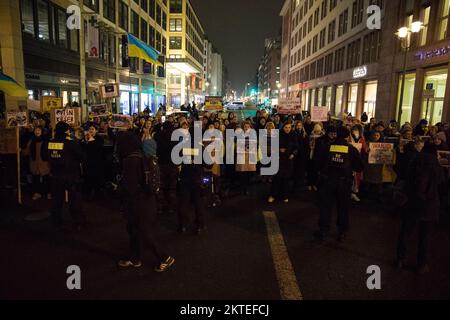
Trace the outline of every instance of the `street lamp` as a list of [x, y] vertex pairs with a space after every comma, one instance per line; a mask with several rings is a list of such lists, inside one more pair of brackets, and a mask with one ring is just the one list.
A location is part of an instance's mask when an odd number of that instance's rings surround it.
[[398, 38], [401, 42], [402, 50], [404, 50], [404, 56], [402, 76], [401, 92], [399, 102], [398, 123], [401, 124], [401, 119], [403, 111], [404, 90], [405, 88], [406, 69], [407, 59], [408, 54], [411, 48], [411, 35], [419, 33], [421, 31], [423, 24], [421, 21], [414, 21], [410, 27], [403, 27], [399, 29], [396, 34]]

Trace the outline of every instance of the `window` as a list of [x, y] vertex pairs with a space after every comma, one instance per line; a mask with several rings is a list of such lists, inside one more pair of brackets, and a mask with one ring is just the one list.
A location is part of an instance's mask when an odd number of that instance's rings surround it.
[[337, 5], [337, 0], [330, 0], [330, 11], [332, 11]]
[[67, 30], [68, 30], [66, 25], [67, 17], [66, 12], [60, 9], [56, 9], [57, 15], [57, 29], [58, 27], [57, 36], [57, 43], [60, 47], [67, 48], [68, 48], [68, 39]]
[[318, 35], [316, 35], [315, 37], [314, 35], [313, 42], [313, 54], [317, 52], [318, 46]]
[[161, 50], [162, 55], [164, 55], [165, 56], [167, 52], [167, 39], [164, 37], [162, 37], [162, 52]]
[[379, 30], [377, 30], [365, 36], [363, 42], [363, 59], [362, 64], [371, 63], [378, 61], [380, 57], [381, 43], [381, 36]]
[[308, 58], [311, 54], [311, 41], [312, 40], [308, 41], [307, 46], [307, 56]]
[[124, 2], [120, 1], [119, 4], [119, 27], [120, 27], [125, 30], [128, 31], [128, 22], [129, 16], [128, 7]]
[[342, 36], [343, 35], [347, 32], [348, 22], [348, 9], [346, 9], [339, 17], [339, 25], [338, 36]]
[[329, 24], [328, 31], [328, 44], [329, 44], [334, 41], [335, 37], [336, 21], [334, 20]]
[[32, 0], [22, 0], [21, 3], [21, 13], [22, 31], [31, 35], [35, 36], [34, 19], [34, 13], [33, 7], [34, 1]]
[[150, 0], [149, 3], [148, 13], [150, 17], [154, 20], [155, 20], [156, 14], [156, 0]]
[[139, 36], [139, 19], [138, 15], [135, 11], [131, 10], [131, 33], [137, 37]]
[[361, 64], [360, 63], [360, 54], [361, 40], [359, 39], [348, 45], [347, 56], [347, 68], [352, 68], [356, 67]]
[[344, 70], [345, 47], [341, 47], [343, 48], [336, 50], [335, 56], [334, 71], [335, 72], [339, 72]]
[[420, 46], [422, 46], [426, 45], [427, 41], [428, 31], [429, 22], [430, 18], [430, 6], [421, 9], [420, 19], [423, 23], [423, 27], [420, 33]]
[[141, 17], [141, 28], [140, 33], [141, 35], [140, 39], [146, 43], [148, 42], [148, 26], [147, 22], [143, 19]]
[[325, 46], [325, 42], [326, 28], [322, 29], [324, 30], [321, 30], [320, 34], [319, 49], [321, 49]]
[[155, 34], [155, 30], [151, 25], [149, 28], [149, 45], [154, 48], [155, 48], [155, 41], [156, 43]]
[[[412, 109], [414, 97], [415, 85], [416, 76], [415, 72], [410, 74], [406, 74], [405, 79], [404, 91], [403, 92], [402, 111], [400, 123], [402, 126], [406, 122], [410, 122], [412, 115]], [[400, 74], [398, 85], [398, 97], [397, 108], [400, 104], [400, 98], [402, 95], [401, 89], [402, 87], [402, 77]], [[398, 114], [399, 110], [397, 110]]]
[[162, 25], [162, 15], [161, 8], [158, 3], [156, 6], [156, 21], [161, 27]]
[[170, 13], [182, 13], [183, 4], [182, 0], [170, 0]]
[[442, 40], [446, 38], [447, 38], [447, 31], [449, 12], [449, 7], [450, 5], [449, 0], [444, 0], [440, 2], [442, 6], [440, 11], [439, 26], [439, 31], [438, 40]]
[[319, 18], [320, 10], [321, 9], [317, 8], [314, 14], [314, 27], [316, 27], [317, 26], [319, 22]]
[[312, 30], [313, 22], [313, 16], [311, 15], [308, 20], [308, 32], [309, 34]]
[[115, 0], [103, 0], [103, 16], [112, 22], [115, 22]]
[[159, 52], [163, 51], [162, 50], [162, 43], [161, 34], [158, 32], [156, 32], [156, 44], [155, 49]]
[[327, 13], [327, 1], [329, 0], [323, 0], [321, 7], [321, 19], [324, 19], [326, 17]]
[[169, 31], [174, 32], [181, 32], [182, 30], [182, 19], [170, 19], [169, 24]]
[[182, 48], [182, 37], [170, 37], [170, 39], [169, 48], [172, 49], [181, 50]]
[[147, 12], [148, 8], [148, 0], [141, 0], [141, 8], [145, 11]]
[[99, 0], [84, 0], [84, 5], [85, 5], [91, 9], [97, 12], [99, 12]]
[[353, 28], [362, 23], [363, 18], [364, 14], [364, 0], [356, 0], [353, 2], [352, 9], [352, 28]]
[[167, 14], [164, 12], [162, 12], [162, 26], [164, 30], [167, 30]]
[[48, 42], [50, 42], [50, 34], [49, 29], [50, 31], [49, 11], [49, 7], [47, 2], [43, 0], [39, 0], [37, 3], [38, 19], [39, 31], [38, 35], [39, 39]]

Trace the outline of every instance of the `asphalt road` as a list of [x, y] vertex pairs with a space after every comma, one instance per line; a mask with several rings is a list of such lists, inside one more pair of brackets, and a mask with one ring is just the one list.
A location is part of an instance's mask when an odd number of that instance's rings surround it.
[[[3, 207], [0, 216], [0, 248], [3, 257], [0, 269], [0, 299], [178, 299], [201, 300], [205, 299], [274, 300], [285, 298], [312, 300], [319, 299], [450, 299], [450, 221], [448, 214], [436, 229], [433, 239], [431, 272], [423, 277], [413, 273], [416, 239], [411, 240], [410, 270], [398, 272], [394, 267], [395, 250], [399, 227], [398, 213], [391, 213], [379, 203], [367, 201], [351, 206], [351, 231], [346, 242], [339, 244], [332, 237], [323, 244], [315, 242], [312, 235], [316, 227], [318, 214], [316, 192], [298, 192], [288, 204], [278, 203], [269, 206], [264, 201], [269, 185], [258, 184], [252, 187], [250, 196], [236, 196], [226, 200], [221, 207], [208, 210], [208, 231], [198, 237], [192, 231], [185, 235], [176, 234], [176, 216], [160, 216], [161, 227], [157, 238], [167, 245], [176, 262], [173, 269], [163, 274], [153, 273], [154, 258], [146, 257], [143, 269], [126, 271], [118, 270], [115, 263], [127, 250], [127, 237], [124, 220], [115, 201], [98, 200], [84, 205], [89, 218], [89, 227], [79, 233], [54, 234], [48, 221], [28, 222], [22, 218], [31, 213], [46, 212], [49, 203], [45, 200], [34, 203], [27, 201], [24, 207]], [[78, 265], [81, 269], [82, 290], [69, 291], [66, 286], [68, 265]], [[366, 268], [374, 264], [381, 268], [381, 290], [368, 290]], [[4, 193], [0, 202], [5, 204], [6, 199]]]

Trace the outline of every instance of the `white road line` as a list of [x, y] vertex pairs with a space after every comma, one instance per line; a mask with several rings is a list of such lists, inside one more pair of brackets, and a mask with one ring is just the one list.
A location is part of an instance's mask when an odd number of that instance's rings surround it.
[[286, 245], [282, 234], [279, 225], [275, 212], [271, 211], [264, 211], [263, 213], [266, 225], [269, 243], [270, 243], [271, 251], [275, 268], [276, 276], [278, 281], [281, 297], [284, 300], [303, 300], [302, 295], [297, 280], [291, 261], [289, 257]]

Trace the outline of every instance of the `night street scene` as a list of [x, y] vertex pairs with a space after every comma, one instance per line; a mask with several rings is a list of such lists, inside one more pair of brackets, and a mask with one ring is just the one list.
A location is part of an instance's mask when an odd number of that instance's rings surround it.
[[450, 82], [450, 0], [0, 0], [0, 285], [0, 301], [29, 300], [143, 300], [166, 312], [167, 319], [280, 318], [284, 308], [296, 312], [309, 302], [352, 301], [445, 301], [450, 299]]

